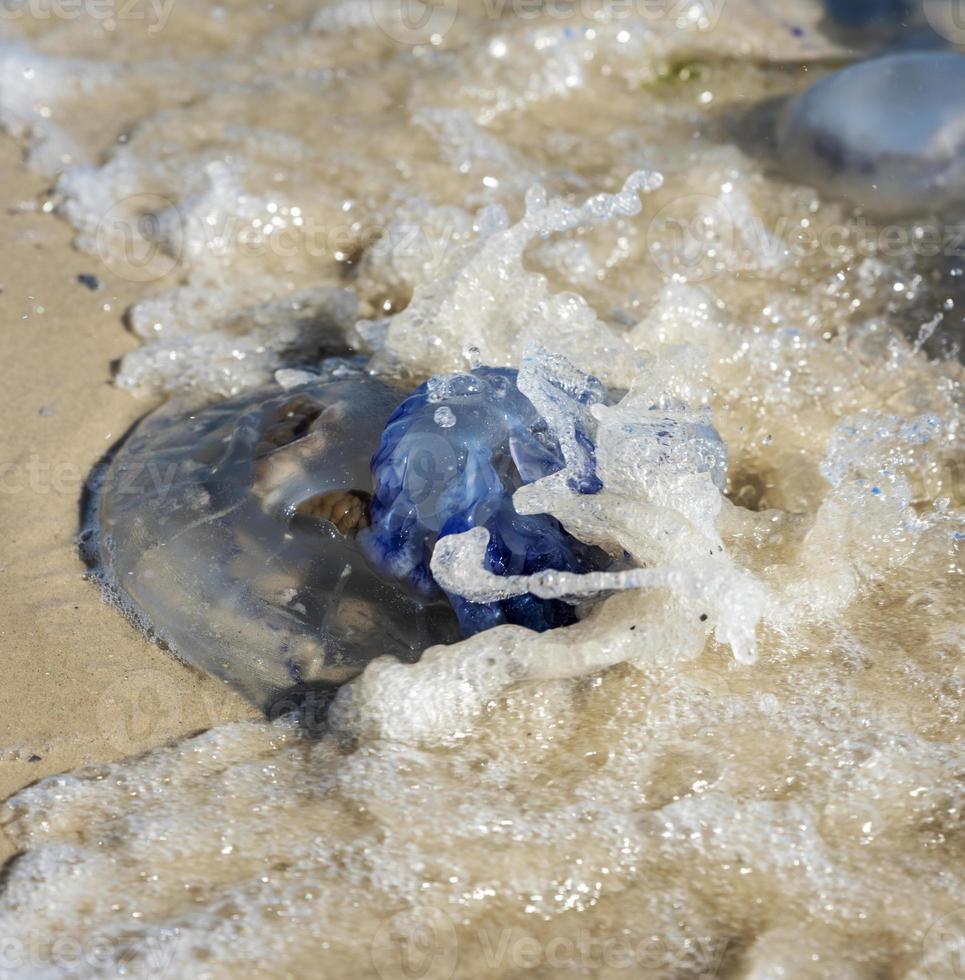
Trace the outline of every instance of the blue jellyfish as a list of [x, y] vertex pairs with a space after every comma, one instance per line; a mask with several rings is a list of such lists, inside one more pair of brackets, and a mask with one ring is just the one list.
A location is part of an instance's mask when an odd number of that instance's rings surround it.
[[[511, 496], [518, 487], [563, 470], [567, 463], [559, 442], [542, 416], [517, 387], [517, 370], [481, 367], [468, 372], [432, 379], [407, 398], [389, 419], [373, 462], [374, 487], [370, 511], [371, 526], [358, 534], [358, 545], [374, 567], [428, 599], [441, 594], [428, 568], [436, 540], [480, 526], [491, 532], [485, 566], [494, 574], [519, 576], [551, 569], [583, 573], [604, 567], [606, 555], [570, 536], [556, 519], [546, 514], [522, 515], [515, 511]], [[540, 631], [574, 622], [573, 607], [563, 602], [525, 595], [485, 604], [448, 594], [463, 633], [470, 635], [503, 623], [513, 623]], [[590, 464], [575, 481], [575, 490], [593, 494], [602, 486], [592, 471], [592, 440], [578, 425], [574, 435]], [[596, 382], [581, 397], [599, 400], [602, 387]]]

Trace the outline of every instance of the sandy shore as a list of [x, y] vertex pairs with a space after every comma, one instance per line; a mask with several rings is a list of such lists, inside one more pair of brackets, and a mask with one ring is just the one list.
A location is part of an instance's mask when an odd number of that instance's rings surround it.
[[[0, 144], [0, 171], [6, 231], [2, 248], [0, 362], [6, 367], [0, 398], [0, 612], [0, 799], [42, 777], [90, 763], [131, 754], [222, 720], [252, 715], [251, 708], [221, 685], [181, 665], [134, 630], [85, 579], [75, 546], [82, 484], [99, 457], [152, 403], [115, 389], [110, 383], [111, 361], [137, 345], [121, 324], [124, 311], [145, 289], [116, 279], [96, 259], [71, 248], [71, 229], [58, 218], [22, 206], [43, 202], [47, 181], [24, 170], [18, 148], [6, 138]], [[93, 291], [77, 281], [80, 274], [97, 275], [101, 287]], [[0, 862], [12, 852], [0, 836]]]

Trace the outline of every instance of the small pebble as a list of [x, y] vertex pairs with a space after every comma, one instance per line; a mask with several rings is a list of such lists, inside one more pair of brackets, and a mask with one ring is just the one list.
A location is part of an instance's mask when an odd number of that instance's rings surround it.
[[101, 284], [97, 276], [91, 274], [83, 273], [77, 275], [77, 282], [90, 290], [95, 291], [99, 289]]

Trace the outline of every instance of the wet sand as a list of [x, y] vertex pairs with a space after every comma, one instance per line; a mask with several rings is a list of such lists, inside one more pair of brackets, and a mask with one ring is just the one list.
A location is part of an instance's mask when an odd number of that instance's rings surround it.
[[[75, 544], [83, 484], [95, 462], [152, 403], [112, 387], [110, 362], [138, 344], [123, 328], [123, 311], [148, 288], [114, 278], [96, 259], [71, 248], [72, 229], [54, 215], [24, 209], [24, 204], [43, 204], [47, 181], [22, 167], [19, 148], [6, 137], [0, 143], [2, 206], [5, 222], [0, 302], [0, 362], [6, 366], [0, 397], [0, 590], [0, 799], [42, 777], [88, 763], [126, 756], [228, 719], [252, 716], [251, 708], [222, 685], [182, 665], [134, 630], [85, 579]], [[80, 274], [97, 275], [101, 287], [93, 291], [77, 280]], [[13, 852], [0, 831], [0, 862]]]

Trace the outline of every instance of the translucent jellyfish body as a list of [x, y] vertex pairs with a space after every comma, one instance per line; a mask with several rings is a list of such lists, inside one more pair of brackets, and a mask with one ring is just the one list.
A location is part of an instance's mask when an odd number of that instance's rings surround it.
[[618, 484], [620, 471], [609, 430], [620, 429], [626, 468], [654, 493], [667, 477], [680, 490], [687, 475], [711, 485], [708, 511], [723, 484], [726, 449], [710, 423], [699, 417], [677, 418], [676, 403], [637, 393], [646, 411], [611, 406], [605, 385], [557, 355], [538, 347], [527, 351], [519, 369], [481, 367], [434, 377], [406, 397], [399, 387], [338, 359], [323, 363], [323, 375], [280, 371], [277, 383], [194, 411], [185, 401], [173, 400], [140, 423], [100, 473], [84, 549], [102, 581], [136, 621], [168, 644], [183, 660], [225, 680], [268, 710], [297, 706], [298, 698], [329, 692], [384, 654], [412, 664], [428, 646], [449, 643], [505, 623], [542, 631], [576, 622], [578, 604], [614, 590], [666, 584], [652, 570], [636, 578], [608, 553], [573, 536], [551, 512], [554, 503], [576, 507], [604, 489], [597, 441]]
[[820, 26], [824, 32], [833, 34], [842, 31], [849, 45], [884, 44], [905, 50], [945, 48], [949, 42], [955, 45], [961, 45], [963, 26], [961, 0], [824, 0], [823, 6], [829, 18]]
[[[550, 569], [577, 573], [598, 569], [609, 561], [604, 554], [569, 535], [555, 518], [544, 514], [518, 514], [511, 496], [521, 486], [565, 469], [568, 464], [559, 440], [529, 398], [518, 387], [518, 372], [510, 369], [477, 368], [469, 372], [433, 378], [403, 402], [389, 420], [373, 463], [375, 482], [370, 527], [361, 532], [358, 541], [374, 566], [428, 598], [442, 594], [429, 572], [433, 550], [438, 539], [483, 527], [489, 534], [484, 564], [487, 572], [502, 576], [527, 575]], [[541, 631], [575, 621], [572, 605], [526, 593], [488, 602], [473, 602], [456, 593], [446, 593], [467, 636], [506, 622]], [[592, 442], [587, 431], [575, 425], [571, 436], [591, 465], [576, 478], [579, 492], [593, 493], [601, 486], [592, 471]], [[577, 399], [602, 399], [602, 386], [593, 378]]]
[[132, 433], [103, 472], [85, 547], [103, 582], [129, 614], [190, 663], [227, 681], [266, 710], [294, 695], [340, 684], [360, 672], [371, 659], [384, 654], [414, 662], [427, 646], [459, 639], [457, 622], [448, 603], [413, 591], [375, 570], [360, 553], [354, 534], [366, 521], [371, 459], [384, 423], [405, 393], [364, 373], [339, 379], [310, 381], [286, 391], [275, 384], [194, 412], [176, 400], [148, 416]]
[[881, 214], [939, 210], [953, 203], [965, 201], [965, 54], [937, 51], [916, 51], [892, 54], [853, 65], [820, 81], [789, 103], [778, 126], [778, 149], [787, 174], [832, 196], [841, 197]]
[[909, 18], [913, 12], [913, 4], [907, 0], [825, 0], [825, 7], [830, 15], [849, 27], [864, 27], [881, 23], [886, 23]]

